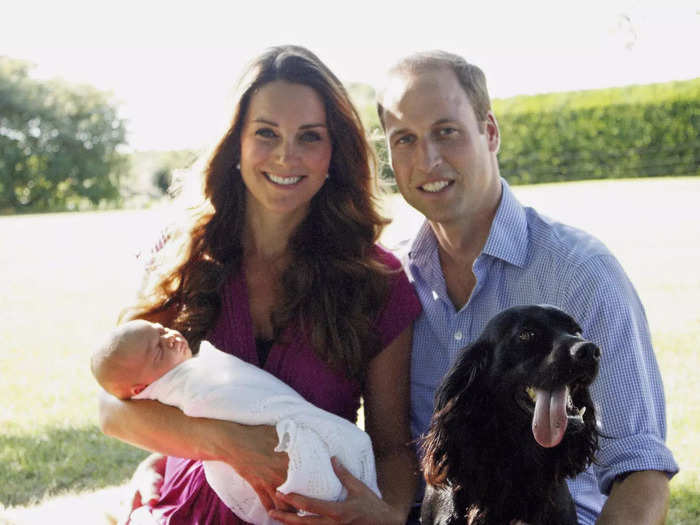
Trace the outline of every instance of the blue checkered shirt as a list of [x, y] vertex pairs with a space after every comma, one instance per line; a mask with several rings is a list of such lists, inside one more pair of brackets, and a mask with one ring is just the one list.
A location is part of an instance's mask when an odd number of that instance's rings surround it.
[[414, 327], [411, 379], [411, 422], [413, 437], [426, 432], [433, 408], [434, 391], [461, 349], [478, 337], [488, 320], [503, 309], [520, 304], [551, 304], [559, 307], [574, 317], [582, 327], [584, 336], [598, 344], [602, 350], [601, 372], [591, 387], [591, 394], [599, 413], [602, 431], [609, 437], [600, 440], [599, 462], [568, 483], [577, 507], [579, 524], [593, 524], [601, 510], [615, 477], [626, 472], [640, 470], [660, 470], [672, 475], [679, 469], [665, 442], [666, 430], [664, 390], [652, 347], [645, 312], [631, 283], [616, 259], [602, 243], [587, 233], [551, 220], [520, 204], [502, 179], [502, 197], [484, 249], [472, 267], [477, 283], [467, 304], [457, 312], [449, 299], [440, 265], [436, 239], [429, 225], [424, 223], [404, 259], [404, 264], [424, 308]]

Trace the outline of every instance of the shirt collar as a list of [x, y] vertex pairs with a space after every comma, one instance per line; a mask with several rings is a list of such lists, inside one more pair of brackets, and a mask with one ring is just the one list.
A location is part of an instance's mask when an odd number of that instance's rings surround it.
[[487, 241], [482, 253], [501, 259], [519, 267], [524, 267], [527, 257], [528, 235], [527, 219], [525, 210], [516, 198], [506, 181], [501, 177], [502, 191], [502, 196], [488, 236]]
[[431, 256], [437, 252], [437, 240], [428, 221], [425, 219], [423, 223], [415, 237], [408, 254], [410, 262], [419, 266], [425, 266], [431, 258]]
[[[521, 267], [525, 265], [527, 254], [528, 235], [527, 220], [525, 210], [515, 197], [505, 179], [501, 178], [502, 190], [502, 196], [485, 245], [482, 253], [505, 261], [511, 264]], [[432, 266], [429, 262], [437, 257], [437, 240], [427, 220], [424, 221], [415, 238], [408, 254], [408, 259], [411, 264], [424, 268]]]

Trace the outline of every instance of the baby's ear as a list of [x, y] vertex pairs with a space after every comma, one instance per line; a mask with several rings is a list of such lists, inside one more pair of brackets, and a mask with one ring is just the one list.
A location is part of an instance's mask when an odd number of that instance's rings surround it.
[[131, 396], [133, 396], [138, 394], [144, 390], [148, 385], [142, 384], [136, 384], [138, 385], [133, 385], [130, 390]]

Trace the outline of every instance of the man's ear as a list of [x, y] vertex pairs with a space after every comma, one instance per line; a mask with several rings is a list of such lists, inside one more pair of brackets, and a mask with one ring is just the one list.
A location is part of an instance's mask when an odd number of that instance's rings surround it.
[[495, 116], [492, 111], [488, 111], [485, 122], [485, 130], [490, 151], [497, 154], [500, 148], [500, 133], [498, 124]]
[[130, 392], [131, 396], [133, 396], [138, 394], [144, 390], [148, 385], [142, 384], [137, 384], [132, 386], [131, 385]]

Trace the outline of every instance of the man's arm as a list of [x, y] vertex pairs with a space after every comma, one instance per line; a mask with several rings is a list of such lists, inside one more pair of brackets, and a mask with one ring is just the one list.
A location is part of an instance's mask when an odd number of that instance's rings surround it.
[[[600, 409], [601, 445], [594, 468], [599, 484], [602, 488], [609, 487], [610, 495], [601, 512], [598, 523], [663, 523], [669, 500], [668, 479], [676, 472], [678, 467], [664, 442], [666, 433], [665, 408], [662, 380], [652, 347], [650, 333], [642, 305], [631, 283], [619, 264], [611, 255], [592, 259], [569, 279], [568, 301], [565, 305], [584, 328], [584, 335], [598, 344], [603, 352], [599, 375], [592, 387], [592, 398]], [[626, 477], [619, 479], [624, 472], [632, 472]]]
[[610, 495], [596, 523], [600, 525], [619, 525], [623, 524], [638, 525], [655, 525], [664, 523], [668, 509], [669, 496], [668, 477], [664, 472], [650, 471], [633, 472], [623, 480], [613, 484]]

